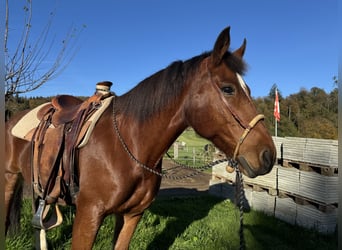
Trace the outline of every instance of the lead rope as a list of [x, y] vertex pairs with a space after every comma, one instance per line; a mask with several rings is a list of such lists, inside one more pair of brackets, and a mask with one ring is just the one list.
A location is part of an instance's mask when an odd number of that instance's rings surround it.
[[[236, 172], [236, 196], [238, 201], [238, 205], [240, 214], [240, 227], [239, 231], [240, 241], [240, 250], [244, 250], [245, 248], [244, 229], [243, 217], [244, 213], [244, 191], [243, 176], [238, 166], [238, 162], [236, 160], [240, 147], [252, 128], [261, 120], [264, 119], [264, 115], [260, 114], [256, 116], [255, 116], [245, 129], [245, 130], [239, 140], [234, 151], [233, 159], [229, 162], [230, 167], [232, 167]], [[228, 168], [227, 170], [229, 172], [230, 172]]]
[[244, 229], [244, 221], [243, 223], [244, 215], [244, 191], [243, 180], [243, 176], [240, 170], [239, 169], [237, 161], [234, 161], [233, 166], [235, 168], [236, 172], [236, 194], [238, 202], [239, 212], [240, 217], [239, 218], [240, 225], [239, 229], [240, 245], [240, 250], [244, 250], [245, 248]]

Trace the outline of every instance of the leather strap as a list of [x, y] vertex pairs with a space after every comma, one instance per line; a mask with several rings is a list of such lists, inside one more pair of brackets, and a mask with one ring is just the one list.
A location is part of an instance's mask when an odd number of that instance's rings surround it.
[[241, 145], [249, 133], [252, 128], [261, 120], [265, 118], [266, 117], [262, 114], [257, 114], [259, 115], [255, 116], [245, 129], [242, 135], [238, 141], [237, 145], [234, 151], [233, 160], [236, 160], [236, 157], [239, 151], [239, 149]]
[[[259, 121], [264, 119], [266, 117], [262, 114], [259, 114], [254, 117], [245, 129], [243, 133], [238, 141], [234, 151], [233, 158], [232, 158], [235, 162], [236, 160], [236, 158], [239, 152], [240, 147], [249, 133], [255, 126]], [[230, 173], [231, 173], [236, 169], [232, 166], [228, 165], [226, 167], [226, 171]]]

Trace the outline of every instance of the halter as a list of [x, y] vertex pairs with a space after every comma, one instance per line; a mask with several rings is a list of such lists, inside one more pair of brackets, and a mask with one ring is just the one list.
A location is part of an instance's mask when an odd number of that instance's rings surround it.
[[[247, 136], [251, 130], [259, 121], [264, 119], [266, 117], [262, 114], [258, 114], [252, 119], [250, 123], [246, 126], [244, 131], [237, 143], [236, 147], [235, 148], [232, 160], [234, 165], [234, 162], [238, 162], [236, 160], [240, 147]], [[236, 166], [227, 166], [226, 170], [230, 173], [234, 171], [234, 168], [236, 168]]]
[[[239, 152], [240, 147], [249, 133], [255, 126], [259, 121], [264, 119], [266, 117], [262, 114], [257, 115], [246, 125], [238, 115], [225, 100], [224, 103], [234, 118], [240, 125], [240, 126], [245, 129], [238, 141], [234, 151], [233, 157], [229, 160], [228, 161], [229, 165], [226, 168], [227, 172], [231, 173], [235, 170], [238, 170], [238, 163], [236, 159], [237, 156]], [[252, 102], [247, 91], [247, 86], [242, 77], [240, 74], [236, 73], [236, 76], [238, 80], [240, 85], [247, 97], [249, 101], [249, 102], [253, 103]], [[208, 78], [209, 78], [211, 83], [215, 85], [215, 84], [208, 66], [208, 61], [206, 61], [206, 66], [208, 74]]]

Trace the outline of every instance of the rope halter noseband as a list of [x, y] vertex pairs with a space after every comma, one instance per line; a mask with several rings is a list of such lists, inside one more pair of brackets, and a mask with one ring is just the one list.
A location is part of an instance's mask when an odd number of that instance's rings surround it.
[[236, 158], [238, 154], [240, 147], [251, 130], [259, 121], [264, 119], [266, 117], [262, 114], [259, 114], [254, 117], [245, 129], [243, 133], [238, 141], [234, 151], [233, 157], [231, 160], [231, 165], [227, 165], [226, 170], [227, 172], [232, 173], [237, 166], [237, 163]]

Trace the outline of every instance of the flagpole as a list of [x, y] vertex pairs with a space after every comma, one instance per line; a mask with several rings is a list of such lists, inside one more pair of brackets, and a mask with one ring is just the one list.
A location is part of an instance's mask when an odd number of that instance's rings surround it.
[[277, 119], [275, 117], [275, 137], [277, 137]]

